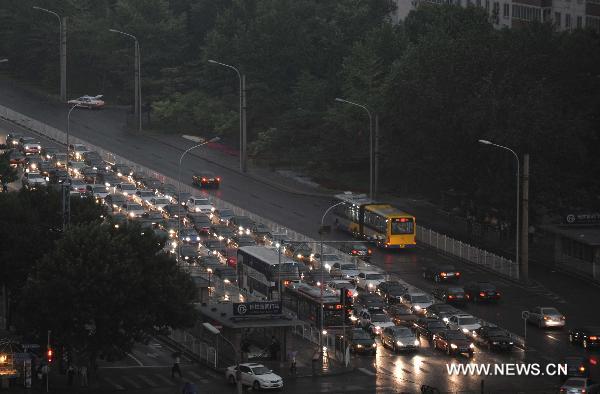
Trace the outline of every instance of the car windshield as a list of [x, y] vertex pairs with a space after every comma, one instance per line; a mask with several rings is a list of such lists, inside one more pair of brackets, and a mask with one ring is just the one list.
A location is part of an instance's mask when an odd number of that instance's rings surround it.
[[140, 191], [140, 197], [149, 197], [154, 196], [154, 192], [150, 191]]
[[154, 202], [156, 204], [168, 204], [171, 202], [168, 199], [164, 198], [157, 198], [159, 199], [155, 199]]
[[557, 309], [553, 308], [543, 308], [542, 311], [543, 314], [550, 315], [560, 315], [560, 314]]
[[430, 301], [429, 297], [425, 295], [413, 295], [411, 298], [412, 303], [413, 302], [420, 303], [426, 303]]
[[412, 234], [414, 231], [414, 223], [412, 218], [393, 218], [391, 225], [391, 235]]
[[262, 375], [270, 373], [271, 371], [267, 368], [263, 366], [258, 367], [252, 368], [253, 373], [256, 375]]
[[495, 291], [496, 289], [496, 288], [493, 284], [489, 283], [481, 283], [480, 286], [481, 290], [486, 291]]
[[459, 324], [462, 325], [469, 325], [476, 324], [479, 322], [473, 317], [466, 317], [462, 318], [459, 318]]
[[565, 386], [572, 387], [585, 387], [585, 380], [583, 379], [569, 379], [565, 384]]
[[130, 184], [121, 184], [121, 189], [124, 190], [134, 190], [137, 188], [134, 185]]
[[383, 280], [385, 279], [383, 275], [381, 274], [366, 274], [365, 279], [370, 280]]
[[100, 193], [107, 192], [106, 187], [100, 186], [93, 188], [93, 192], [98, 193]]
[[371, 321], [374, 322], [389, 322], [390, 320], [388, 316], [384, 314], [373, 314], [371, 317]]
[[353, 264], [342, 264], [341, 267], [342, 270], [357, 270], [358, 268]]
[[448, 331], [447, 334], [448, 339], [455, 340], [465, 340], [466, 338], [466, 336], [460, 331]]
[[448, 289], [448, 293], [456, 294], [457, 293], [464, 293], [464, 290], [462, 288], [456, 287], [449, 287]]
[[143, 210], [142, 206], [138, 204], [129, 204], [127, 207], [128, 210]]
[[353, 332], [353, 338], [356, 339], [372, 339], [365, 331], [361, 331], [357, 330]]
[[413, 337], [414, 335], [410, 329], [408, 329], [397, 327], [393, 332], [396, 337]]
[[432, 328], [446, 328], [446, 325], [441, 321], [430, 321], [427, 325], [427, 327], [431, 329]]

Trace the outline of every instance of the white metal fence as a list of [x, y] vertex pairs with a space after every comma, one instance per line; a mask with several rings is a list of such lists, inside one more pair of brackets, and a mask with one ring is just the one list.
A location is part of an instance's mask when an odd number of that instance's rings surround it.
[[199, 340], [189, 333], [182, 330], [174, 330], [170, 333], [169, 338], [185, 348], [186, 349], [199, 359], [204, 362], [209, 366], [216, 369], [218, 364], [218, 357], [216, 348], [209, 345], [205, 342]]

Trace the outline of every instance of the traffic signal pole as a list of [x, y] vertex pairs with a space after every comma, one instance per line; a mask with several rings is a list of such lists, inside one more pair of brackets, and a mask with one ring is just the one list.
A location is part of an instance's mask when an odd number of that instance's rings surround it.
[[46, 378], [46, 392], [49, 392], [49, 381], [50, 369], [50, 365], [52, 354], [52, 350], [50, 346], [50, 342], [51, 330], [48, 330], [47, 335], [47, 362], [48, 362]]

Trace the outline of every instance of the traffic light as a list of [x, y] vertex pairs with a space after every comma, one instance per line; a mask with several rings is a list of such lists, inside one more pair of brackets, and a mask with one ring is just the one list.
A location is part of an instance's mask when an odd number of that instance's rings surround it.
[[340, 303], [345, 306], [348, 306], [353, 304], [352, 290], [346, 288], [342, 288], [341, 290], [340, 288]]
[[47, 362], [50, 363], [52, 362], [53, 356], [53, 350], [50, 348], [48, 348], [47, 353]]

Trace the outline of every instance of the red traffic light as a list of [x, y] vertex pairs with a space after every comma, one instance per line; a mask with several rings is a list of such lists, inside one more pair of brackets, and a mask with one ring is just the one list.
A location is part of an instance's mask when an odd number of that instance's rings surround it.
[[52, 349], [48, 349], [47, 352], [47, 360], [48, 362], [52, 362], [53, 352], [53, 350]]

